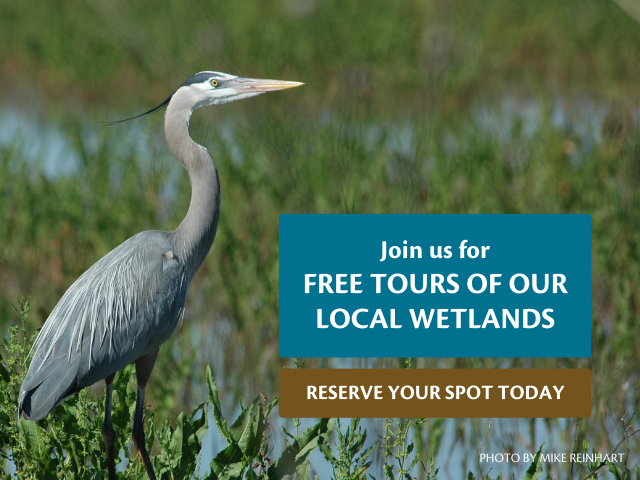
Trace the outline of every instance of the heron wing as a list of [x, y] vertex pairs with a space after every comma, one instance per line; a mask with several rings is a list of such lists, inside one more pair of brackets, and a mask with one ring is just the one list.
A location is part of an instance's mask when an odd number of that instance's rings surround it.
[[30, 394], [32, 412], [47, 410], [43, 415], [69, 395], [114, 373], [140, 357], [156, 349], [169, 338], [183, 315], [187, 286], [183, 263], [173, 255], [171, 244], [165, 232], [149, 231], [140, 233], [126, 241], [101, 259], [81, 276], [67, 291], [47, 319], [32, 349], [33, 358], [21, 389], [21, 399]]

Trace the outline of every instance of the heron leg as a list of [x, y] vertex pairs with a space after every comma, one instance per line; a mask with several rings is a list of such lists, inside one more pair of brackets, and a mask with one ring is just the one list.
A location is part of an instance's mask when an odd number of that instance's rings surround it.
[[132, 436], [134, 444], [138, 450], [150, 480], [157, 480], [146, 448], [145, 439], [143, 418], [145, 390], [156, 360], [158, 354], [158, 350], [147, 355], [136, 360], [136, 373], [138, 385], [135, 414], [133, 423]]
[[116, 480], [115, 461], [115, 451], [114, 447], [115, 437], [115, 431], [112, 424], [111, 414], [112, 412], [112, 400], [113, 382], [115, 375], [115, 373], [105, 378], [106, 385], [105, 404], [105, 414], [102, 432], [104, 439], [107, 456], [107, 461], [109, 480]]

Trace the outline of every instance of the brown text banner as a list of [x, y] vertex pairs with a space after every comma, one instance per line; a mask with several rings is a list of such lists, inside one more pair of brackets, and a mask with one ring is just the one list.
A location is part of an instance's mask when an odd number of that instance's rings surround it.
[[480, 418], [544, 418], [589, 417], [591, 413], [591, 371], [587, 369], [280, 369], [280, 396], [279, 409], [281, 417], [362, 417], [366, 418], [385, 417]]

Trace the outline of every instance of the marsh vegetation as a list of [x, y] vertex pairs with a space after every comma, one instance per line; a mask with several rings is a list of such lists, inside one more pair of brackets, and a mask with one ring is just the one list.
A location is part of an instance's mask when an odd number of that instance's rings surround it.
[[[179, 83], [198, 70], [212, 69], [250, 76], [304, 81], [306, 86], [286, 96], [277, 94], [193, 114], [191, 134], [213, 154], [220, 172], [223, 199], [219, 231], [212, 251], [191, 287], [182, 330], [163, 348], [147, 395], [159, 433], [170, 420], [172, 430], [207, 398], [206, 367], [211, 364], [227, 416], [239, 415], [238, 400], [249, 406], [261, 391], [271, 400], [277, 395], [277, 370], [294, 362], [278, 358], [278, 215], [282, 213], [589, 213], [592, 217], [592, 358], [588, 359], [412, 359], [412, 367], [503, 368], [592, 368], [593, 408], [591, 419], [555, 419], [494, 422], [484, 444], [506, 451], [536, 451], [542, 442], [567, 452], [586, 441], [599, 452], [611, 451], [621, 439], [620, 418], [638, 409], [636, 390], [640, 356], [640, 26], [613, 2], [601, 0], [450, 2], [415, 2], [290, 0], [217, 2], [97, 2], [40, 3], [3, 1], [0, 34], [0, 321], [6, 337], [21, 318], [12, 306], [22, 294], [31, 298], [31, 312], [26, 322], [27, 337], [38, 329], [67, 287], [96, 260], [130, 236], [145, 229], [175, 229], [188, 207], [189, 180], [165, 148], [160, 115], [120, 126], [104, 127], [99, 122], [132, 116], [163, 100]], [[487, 432], [488, 420], [428, 419], [414, 425], [392, 421], [394, 435], [404, 429], [426, 466], [411, 469], [417, 477], [429, 475], [429, 457], [434, 457], [439, 478], [477, 470], [477, 448]], [[342, 442], [358, 444], [362, 451], [387, 434], [383, 419], [341, 426]], [[362, 467], [372, 460], [371, 473], [383, 478], [384, 449], [377, 448], [358, 464], [357, 455], [336, 458], [336, 464], [325, 463], [323, 477], [359, 478], [353, 471], [339, 477], [347, 461]], [[404, 367], [406, 359], [307, 359], [305, 366]], [[286, 422], [271, 427], [279, 455], [286, 447], [282, 425], [296, 438], [318, 420], [296, 426]], [[640, 442], [633, 436], [624, 445], [631, 453], [629, 468], [639, 462]], [[524, 476], [525, 466], [496, 465], [490, 476], [502, 470]], [[223, 451], [220, 435], [202, 450]], [[551, 466], [552, 478], [569, 478], [569, 472]], [[153, 451], [160, 456], [163, 447], [158, 435]], [[367, 429], [367, 440], [360, 445], [360, 429]], [[101, 386], [87, 395], [100, 396]]]

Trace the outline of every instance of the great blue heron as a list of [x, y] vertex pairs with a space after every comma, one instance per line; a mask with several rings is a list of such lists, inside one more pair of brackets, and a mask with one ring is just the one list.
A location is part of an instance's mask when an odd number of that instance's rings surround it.
[[145, 445], [143, 418], [145, 389], [160, 347], [171, 335], [182, 318], [189, 284], [208, 253], [216, 235], [220, 209], [220, 186], [216, 167], [207, 150], [192, 140], [188, 132], [189, 120], [194, 109], [251, 97], [267, 92], [301, 86], [298, 82], [250, 79], [206, 70], [186, 80], [170, 97], [157, 107], [134, 118], [150, 113], [166, 105], [165, 134], [169, 149], [189, 173], [193, 196], [186, 216], [175, 231], [146, 231], [133, 236], [99, 260], [70, 287], [48, 317], [34, 345], [32, 361], [21, 388], [19, 412], [27, 420], [40, 420], [66, 398], [102, 379], [106, 380], [105, 417], [103, 428], [110, 480], [116, 480], [114, 450], [115, 433], [111, 419], [112, 385], [116, 372], [135, 361], [138, 387], [132, 437], [150, 479], [156, 480]]

